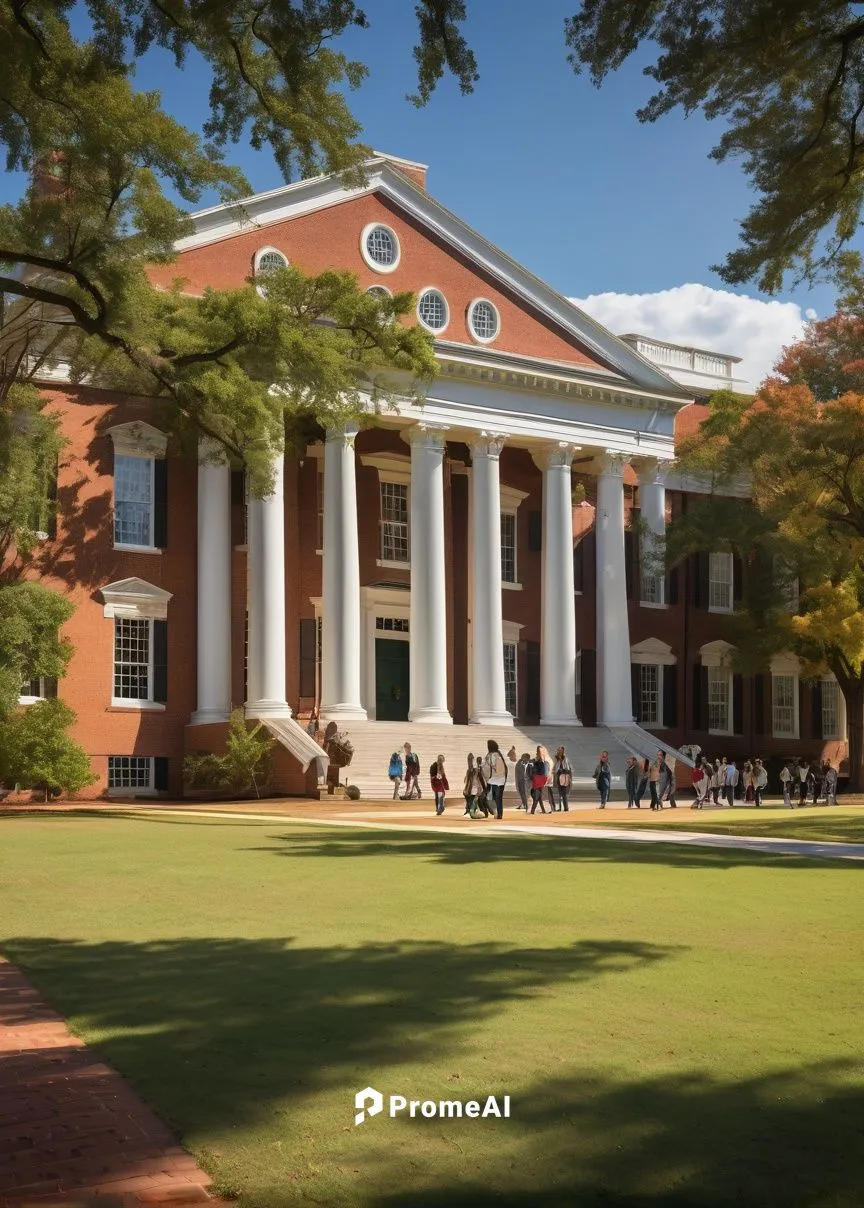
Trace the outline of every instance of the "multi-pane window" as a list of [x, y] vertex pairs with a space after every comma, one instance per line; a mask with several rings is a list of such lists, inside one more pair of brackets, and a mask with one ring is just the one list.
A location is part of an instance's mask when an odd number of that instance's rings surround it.
[[388, 482], [380, 482], [381, 516], [381, 559], [386, 562], [409, 563], [409, 519], [408, 488], [407, 484]]
[[662, 725], [661, 710], [661, 697], [662, 671], [660, 666], [656, 664], [640, 664], [639, 669], [639, 724], [650, 726], [658, 726]]
[[114, 699], [121, 700], [150, 701], [152, 692], [151, 639], [151, 621], [146, 619], [115, 617], [114, 670]]
[[472, 333], [480, 341], [492, 341], [498, 333], [499, 323], [498, 313], [496, 309], [489, 301], [481, 299], [474, 302], [469, 311], [469, 322]]
[[115, 459], [114, 492], [115, 496], [114, 517], [114, 541], [116, 545], [153, 546], [154, 459], [117, 455]]
[[773, 674], [772, 679], [772, 732], [775, 737], [796, 737], [796, 711], [795, 704], [797, 692], [797, 676], [785, 674]]
[[822, 679], [821, 684], [821, 727], [823, 739], [840, 739], [839, 686], [835, 679]]
[[108, 789], [151, 789], [153, 785], [153, 759], [149, 757], [129, 756], [109, 756], [108, 763]]
[[732, 554], [724, 552], [718, 553], [711, 552], [709, 556], [709, 610], [717, 612], [731, 612], [733, 607], [733, 561]]
[[38, 677], [26, 681], [21, 688], [19, 700], [24, 702], [57, 697], [57, 680], [53, 677]]
[[502, 512], [500, 518], [501, 540], [501, 578], [504, 583], [516, 583], [516, 514], [512, 512]]
[[721, 733], [730, 733], [731, 678], [728, 669], [721, 667], [708, 667], [708, 727], [710, 731]]
[[408, 618], [399, 618], [378, 616], [376, 619], [376, 630], [390, 632], [394, 632], [409, 633], [409, 623]]
[[394, 235], [389, 229], [383, 226], [375, 226], [366, 237], [366, 248], [369, 258], [376, 264], [382, 266], [394, 266], [398, 258], [398, 246]]
[[444, 296], [438, 290], [430, 289], [423, 292], [419, 300], [417, 311], [421, 323], [433, 332], [441, 331], [446, 328], [449, 320], [449, 310]]
[[505, 642], [503, 648], [505, 695], [505, 708], [513, 716], [517, 716], [517, 643]]
[[663, 576], [643, 572], [641, 584], [641, 602], [644, 604], [663, 605], [663, 595], [664, 581]]

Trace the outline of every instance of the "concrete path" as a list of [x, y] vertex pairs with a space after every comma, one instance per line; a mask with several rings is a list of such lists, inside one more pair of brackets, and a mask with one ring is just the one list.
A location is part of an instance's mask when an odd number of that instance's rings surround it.
[[159, 1205], [221, 1204], [208, 1195], [209, 1179], [190, 1154], [181, 1148], [165, 1124], [142, 1102], [122, 1077], [69, 1032], [63, 1019], [52, 1010], [16, 967], [0, 959], [0, 1208], [51, 1208], [55, 1205], [67, 1208], [128, 1208]]

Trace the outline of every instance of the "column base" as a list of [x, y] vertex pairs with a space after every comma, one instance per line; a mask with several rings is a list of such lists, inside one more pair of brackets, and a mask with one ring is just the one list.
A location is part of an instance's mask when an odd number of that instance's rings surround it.
[[571, 715], [563, 715], [541, 716], [539, 723], [542, 726], [552, 726], [581, 727], [583, 723], [575, 714]]
[[334, 721], [338, 722], [349, 721], [355, 722], [368, 720], [366, 709], [361, 706], [349, 704], [335, 704], [333, 705], [321, 705], [319, 712], [319, 718], [327, 722]]
[[476, 725], [484, 725], [510, 727], [514, 725], [513, 717], [510, 713], [506, 712], [480, 712], [473, 714], [469, 717], [469, 724]]
[[409, 710], [408, 719], [410, 723], [445, 724], [453, 725], [452, 717], [448, 710], [430, 706]]
[[229, 720], [230, 710], [226, 709], [204, 709], [195, 711], [191, 716], [189, 724], [194, 725], [223, 724]]
[[285, 700], [281, 701], [265, 699], [247, 702], [245, 706], [245, 713], [247, 718], [252, 719], [277, 718], [289, 718], [293, 716], [291, 708]]

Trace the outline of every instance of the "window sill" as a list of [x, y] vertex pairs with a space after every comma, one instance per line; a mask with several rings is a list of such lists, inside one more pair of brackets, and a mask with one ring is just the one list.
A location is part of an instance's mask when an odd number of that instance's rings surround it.
[[376, 559], [376, 566], [383, 568], [396, 569], [407, 571], [410, 571], [410, 561], [404, 562], [392, 560]]
[[800, 734], [782, 733], [772, 732], [771, 738], [790, 741], [798, 741], [800, 738]]
[[105, 711], [110, 712], [149, 711], [156, 712], [164, 712], [167, 706], [163, 703], [148, 701], [131, 701], [112, 699], [111, 705]]
[[20, 706], [28, 706], [47, 699], [53, 699], [48, 697], [26, 696], [19, 696], [17, 703]]
[[707, 733], [712, 736], [723, 737], [733, 737], [733, 731], [725, 730], [708, 729]]
[[664, 610], [668, 608], [669, 604], [665, 602], [656, 603], [644, 601], [639, 601], [639, 607], [656, 610]]
[[127, 552], [162, 555], [162, 549], [154, 546], [149, 546], [125, 544], [120, 544], [115, 542], [113, 547], [115, 551], [122, 552]]
[[167, 793], [159, 790], [144, 788], [109, 788], [106, 795], [111, 799], [128, 799], [166, 797]]
[[519, 591], [523, 590], [523, 585], [520, 583], [501, 580], [502, 589]]
[[734, 608], [730, 607], [723, 607], [711, 606], [709, 605], [707, 609], [708, 613], [723, 615], [730, 615], [734, 612]]

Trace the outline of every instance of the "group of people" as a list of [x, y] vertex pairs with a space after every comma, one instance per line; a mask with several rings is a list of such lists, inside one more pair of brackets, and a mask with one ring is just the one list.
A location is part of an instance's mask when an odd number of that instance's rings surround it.
[[[703, 808], [706, 803], [720, 804], [721, 799], [730, 807], [739, 799], [758, 808], [762, 806], [764, 793], [768, 786], [768, 775], [762, 759], [746, 760], [739, 769], [735, 760], [723, 758], [712, 761], [703, 757], [692, 771], [692, 782], [696, 798], [692, 808]], [[821, 800], [827, 805], [836, 803], [838, 773], [829, 760], [823, 761], [818, 765], [812, 764], [802, 757], [798, 760], [788, 761], [779, 772], [779, 781], [784, 803], [788, 808], [803, 807], [810, 800], [814, 806]]]
[[[670, 808], [677, 808], [675, 773], [673, 766], [668, 763], [665, 750], [658, 750], [654, 759], [645, 758], [640, 760], [633, 756], [628, 757], [625, 775], [625, 787], [627, 795], [627, 807], [640, 809], [643, 801], [647, 796], [650, 810], [662, 810], [667, 803]], [[604, 808], [608, 799], [608, 786], [605, 792], [598, 781], [598, 789], [600, 793], [600, 808]], [[598, 773], [595, 769], [595, 781]]]

